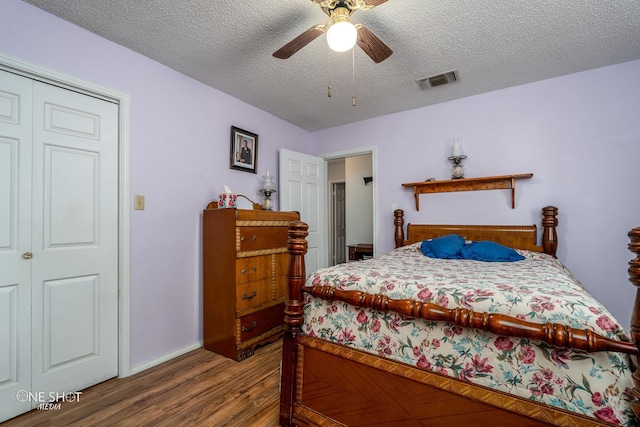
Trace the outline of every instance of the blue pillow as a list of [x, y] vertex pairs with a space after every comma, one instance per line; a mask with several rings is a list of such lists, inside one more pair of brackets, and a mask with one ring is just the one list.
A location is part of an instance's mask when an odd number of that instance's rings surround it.
[[493, 262], [504, 262], [519, 261], [526, 258], [513, 249], [491, 241], [474, 241], [463, 246], [461, 250], [461, 258], [466, 259]]
[[466, 242], [461, 236], [453, 234], [423, 241], [421, 245], [421, 250], [423, 254], [431, 258], [452, 259], [461, 259], [462, 257], [460, 252]]

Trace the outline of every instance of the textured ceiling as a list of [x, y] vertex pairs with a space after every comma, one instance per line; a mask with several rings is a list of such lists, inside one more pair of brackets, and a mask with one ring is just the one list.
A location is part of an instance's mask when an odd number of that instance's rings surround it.
[[[363, 23], [394, 51], [393, 55], [377, 65], [357, 47], [355, 51], [355, 87], [352, 81], [352, 53], [330, 54], [324, 36], [318, 38], [287, 60], [275, 59], [272, 53], [315, 24], [327, 24], [327, 16], [310, 0], [24, 0], [29, 3], [112, 41], [156, 60], [180, 72], [309, 131], [314, 131], [481, 93], [604, 66], [640, 59], [640, 0], [485, 0], [463, 1], [441, 0], [391, 0], [368, 11], [356, 11], [351, 18], [352, 23]], [[460, 79], [454, 84], [423, 90], [416, 83], [416, 79], [456, 69]], [[326, 96], [330, 78], [334, 96]], [[355, 92], [358, 105], [351, 106], [351, 95]]]

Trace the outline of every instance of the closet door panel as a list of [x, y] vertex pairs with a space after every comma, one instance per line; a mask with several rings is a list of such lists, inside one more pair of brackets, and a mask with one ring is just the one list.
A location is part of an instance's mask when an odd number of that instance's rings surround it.
[[34, 81], [33, 168], [33, 246], [32, 293], [33, 315], [32, 344], [32, 389], [36, 392], [75, 392], [117, 375], [118, 353], [117, 337], [118, 312], [118, 108], [116, 104]]
[[32, 102], [32, 81], [0, 70], [0, 403], [0, 422], [32, 408], [27, 392], [31, 390], [31, 258], [31, 190], [32, 124], [31, 120]]

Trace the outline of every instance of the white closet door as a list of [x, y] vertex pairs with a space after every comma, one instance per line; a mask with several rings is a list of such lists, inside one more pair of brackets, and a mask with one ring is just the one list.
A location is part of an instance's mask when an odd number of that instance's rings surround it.
[[32, 266], [33, 342], [32, 389], [36, 392], [66, 392], [77, 391], [117, 375], [118, 288], [117, 284], [118, 174], [118, 107], [114, 104], [42, 83], [34, 82], [33, 195], [33, 260]]
[[118, 287], [118, 108], [115, 104], [0, 71], [0, 421], [10, 418], [46, 402], [41, 396], [57, 396], [80, 390], [117, 375]]
[[32, 131], [31, 122], [32, 100], [32, 81], [0, 70], [0, 421], [31, 409], [31, 402], [19, 391], [31, 391], [31, 262], [28, 258], [31, 251], [31, 152]]

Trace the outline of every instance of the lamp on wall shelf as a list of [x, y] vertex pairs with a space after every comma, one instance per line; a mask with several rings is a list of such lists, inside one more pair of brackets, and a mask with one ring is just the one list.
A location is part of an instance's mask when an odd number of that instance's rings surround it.
[[262, 208], [265, 210], [273, 210], [272, 202], [270, 198], [272, 193], [276, 193], [276, 187], [273, 181], [273, 177], [271, 176], [269, 170], [263, 178], [262, 186], [258, 191], [263, 194], [264, 198]]
[[463, 154], [457, 138], [456, 138], [454, 143], [452, 155], [447, 159], [453, 163], [452, 170], [452, 179], [460, 179], [464, 178], [464, 168], [461, 162], [468, 157]]

